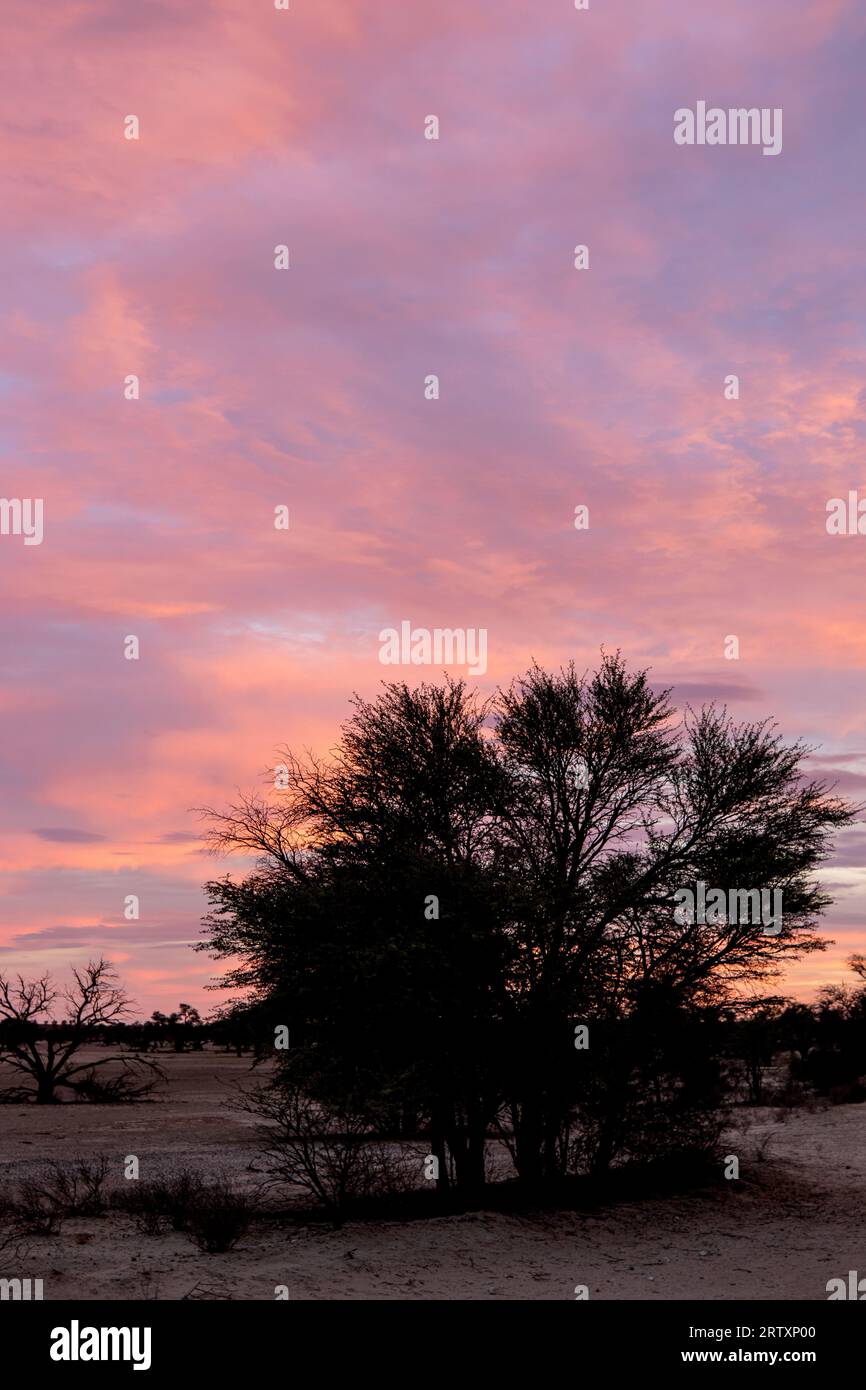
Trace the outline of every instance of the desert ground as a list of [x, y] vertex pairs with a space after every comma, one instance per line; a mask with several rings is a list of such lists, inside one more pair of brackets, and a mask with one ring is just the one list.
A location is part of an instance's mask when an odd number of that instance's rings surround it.
[[[286, 1285], [291, 1299], [573, 1300], [576, 1285], [587, 1285], [590, 1299], [825, 1300], [827, 1279], [866, 1269], [866, 1104], [810, 1110], [739, 1109], [723, 1149], [740, 1157], [740, 1179], [676, 1195], [618, 1202], [587, 1212], [528, 1211], [520, 1215], [481, 1211], [411, 1222], [351, 1222], [338, 1229], [323, 1221], [258, 1221], [228, 1254], [204, 1254], [182, 1233], [144, 1236], [126, 1214], [66, 1220], [57, 1236], [31, 1236], [23, 1277], [42, 1278], [45, 1299], [211, 1299], [272, 1300], [277, 1286]], [[0, 1105], [0, 1193], [14, 1191], [17, 1182], [49, 1161], [108, 1154], [120, 1176], [126, 1155], [138, 1156], [141, 1176], [183, 1167], [230, 1174], [237, 1184], [254, 1188], [264, 1175], [252, 1118], [231, 1109], [232, 1085], [250, 1079], [250, 1060], [216, 1052], [161, 1056], [170, 1084], [150, 1103], [121, 1106], [73, 1105]]]

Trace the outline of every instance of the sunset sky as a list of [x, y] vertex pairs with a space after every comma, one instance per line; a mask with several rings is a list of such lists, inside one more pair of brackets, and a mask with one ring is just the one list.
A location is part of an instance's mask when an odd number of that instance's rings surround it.
[[[855, 799], [866, 798], [866, 536], [828, 536], [826, 502], [866, 485], [866, 220], [862, 146], [866, 13], [859, 0], [595, 1], [581, 13], [567, 0], [293, 0], [287, 13], [268, 0], [5, 0], [0, 21], [3, 58], [2, 332], [0, 343], [1, 496], [44, 499], [44, 543], [0, 535], [2, 602], [0, 970], [64, 973], [96, 952], [115, 961], [140, 1010], [219, 1002], [203, 989], [217, 967], [191, 950], [205, 906], [201, 883], [233, 866], [203, 855], [194, 807], [258, 788], [280, 745], [328, 750], [354, 691], [373, 697], [383, 677], [431, 678], [437, 671], [382, 667], [378, 632], [389, 625], [487, 628], [486, 694], [531, 663], [594, 665], [604, 644], [674, 689], [675, 702], [723, 699], [738, 718], [777, 717], [782, 734], [820, 746], [812, 765]], [[844, 957], [866, 944], [866, 826], [844, 833], [822, 876], [837, 899], [825, 925], [836, 945], [793, 968], [784, 987], [807, 999], [822, 982], [849, 980]], [[699, 102], [784, 109], [784, 148], [676, 146], [673, 112]], [[140, 896], [140, 921], [123, 920], [126, 895]], [[140, 400], [123, 398], [127, 375], [140, 376]], [[290, 270], [274, 269], [276, 245], [290, 247]], [[590, 269], [574, 269], [577, 243], [590, 247]], [[739, 375], [740, 400], [724, 399], [727, 375]], [[590, 530], [574, 530], [577, 505], [589, 506]], [[128, 634], [140, 638], [140, 660], [123, 658]], [[739, 636], [740, 660], [724, 659], [727, 635]], [[440, 399], [424, 399], [427, 375], [439, 375]], [[290, 508], [290, 530], [273, 528], [278, 505]], [[140, 139], [123, 138], [127, 115], [139, 117]], [[439, 117], [439, 140], [424, 139], [429, 114]]]

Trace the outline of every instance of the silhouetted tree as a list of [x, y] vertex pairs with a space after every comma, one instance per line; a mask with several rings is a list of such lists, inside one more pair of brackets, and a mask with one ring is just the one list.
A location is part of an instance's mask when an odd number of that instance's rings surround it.
[[167, 1015], [155, 1009], [149, 1021], [163, 1038], [170, 1042], [176, 1054], [184, 1052], [188, 1045], [200, 1051], [201, 1043], [196, 1030], [200, 1029], [201, 1019], [198, 1010], [186, 1003], [180, 1003], [178, 1010]]
[[[811, 1045], [793, 1060], [791, 1069], [794, 1079], [805, 1081], [819, 1094], [828, 1096], [835, 1102], [861, 1102], [866, 1100], [866, 986], [852, 987], [838, 984], [823, 987], [812, 1013], [813, 1025]], [[864, 978], [864, 957], [854, 954], [847, 963], [860, 978]]]
[[212, 842], [219, 848], [258, 849], [262, 857], [258, 872], [239, 884], [228, 879], [210, 885], [209, 949], [239, 958], [226, 982], [267, 999], [271, 1019], [290, 1028], [291, 1046], [283, 1066], [317, 1098], [345, 1111], [373, 1113], [383, 1127], [403, 1132], [422, 1115], [440, 1164], [440, 1185], [447, 1185], [450, 1163], [464, 1188], [483, 1183], [484, 1137], [499, 1104], [496, 1030], [508, 974], [504, 958], [511, 946], [501, 927], [491, 819], [502, 778], [493, 752], [481, 734], [486, 710], [457, 683], [440, 688], [389, 687], [374, 706], [359, 701], [334, 762], [301, 764], [286, 752], [291, 784], [272, 806], [254, 798], [215, 818]]
[[[722, 1004], [737, 986], [767, 979], [785, 959], [822, 946], [811, 930], [829, 900], [808, 877], [824, 852], [830, 830], [855, 814], [818, 783], [803, 783], [798, 772], [804, 745], [784, 746], [768, 722], [735, 726], [724, 711], [710, 706], [674, 725], [667, 692], [653, 692], [643, 672], [630, 676], [620, 658], [606, 658], [595, 675], [580, 680], [572, 669], [553, 676], [535, 667], [500, 698], [498, 738], [515, 797], [504, 819], [504, 834], [530, 903], [521, 915], [520, 974], [512, 991], [517, 1038], [510, 1075], [510, 1105], [520, 1171], [534, 1180], [557, 1169], [552, 1138], [567, 1119], [570, 1100], [580, 1113], [581, 1071], [566, 1073], [563, 1040], [569, 1024], [627, 1018], [664, 997], [666, 1010]], [[779, 936], [765, 936], [761, 922], [679, 923], [673, 904], [676, 891], [700, 881], [722, 888], [782, 889], [785, 917]], [[602, 1137], [596, 1163], [617, 1150]]]
[[[121, 1054], [83, 1063], [77, 1056], [82, 1046], [93, 1038], [95, 1030], [123, 1018], [130, 1012], [130, 1002], [109, 962], [103, 959], [89, 962], [85, 969], [73, 969], [74, 985], [60, 991], [53, 986], [49, 975], [28, 982], [18, 975], [17, 983], [0, 975], [0, 1056], [6, 1065], [27, 1076], [35, 1085], [34, 1098], [39, 1105], [57, 1102], [59, 1089], [65, 1088], [94, 1098], [98, 1090], [95, 1079], [97, 1068], [115, 1063], [121, 1066], [121, 1075], [111, 1081], [110, 1099], [130, 1098], [144, 1093], [153, 1083], [133, 1085], [131, 1075], [144, 1069], [158, 1075], [158, 1068], [136, 1056]], [[68, 1013], [57, 1026], [49, 1022], [55, 1005], [59, 1000]]]
[[[533, 669], [490, 702], [480, 702], [462, 683], [389, 685], [373, 703], [357, 698], [336, 750], [327, 762], [283, 753], [284, 785], [271, 799], [252, 797], [212, 817], [212, 848], [259, 853], [258, 869], [238, 884], [229, 877], [210, 883], [203, 949], [236, 960], [224, 980], [262, 1003], [290, 1029], [291, 1050], [280, 1058], [283, 1074], [319, 1104], [368, 1116], [403, 1133], [410, 1116], [429, 1134], [444, 1185], [451, 1171], [466, 1192], [483, 1182], [485, 1139], [495, 1123], [510, 1144], [519, 1173], [529, 1183], [559, 1177], [580, 1163], [599, 1173], [616, 1160], [661, 1153], [666, 1117], [676, 1146], [706, 1148], [719, 1096], [718, 1013], [742, 985], [770, 979], [784, 961], [824, 946], [813, 930], [830, 900], [811, 878], [834, 828], [850, 821], [856, 811], [801, 775], [802, 744], [784, 745], [768, 721], [738, 725], [712, 705], [677, 722], [668, 697], [615, 656], [589, 676]], [[767, 934], [761, 920], [680, 921], [675, 894], [701, 881], [720, 889], [782, 890], [784, 915], [777, 934]], [[588, 1047], [575, 1047], [575, 1028], [588, 1027]]]

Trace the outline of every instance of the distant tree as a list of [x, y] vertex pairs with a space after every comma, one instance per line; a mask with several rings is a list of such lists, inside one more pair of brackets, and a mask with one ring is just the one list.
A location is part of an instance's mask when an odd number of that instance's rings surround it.
[[853, 971], [866, 983], [866, 955], [855, 953], [848, 958], [848, 964]]
[[803, 1059], [814, 1044], [816, 1037], [816, 1021], [813, 1009], [806, 1003], [789, 1001], [778, 1021], [778, 1040], [780, 1048], [787, 1048], [791, 1055], [792, 1063], [797, 1063]]
[[[56, 1103], [63, 1088], [93, 1096], [97, 1068], [119, 1063], [122, 1074], [111, 1083], [111, 1099], [130, 1098], [144, 1093], [154, 1083], [133, 1084], [132, 1075], [147, 1070], [157, 1076], [158, 1068], [136, 1056], [123, 1053], [84, 1063], [77, 1055], [99, 1028], [124, 1018], [130, 1011], [130, 1002], [109, 962], [102, 959], [89, 962], [85, 969], [73, 969], [74, 985], [58, 991], [48, 975], [27, 982], [19, 975], [15, 981], [0, 975], [0, 1060], [34, 1082], [35, 1091], [17, 1087], [25, 1098], [32, 1094], [37, 1104]], [[67, 1011], [57, 1024], [50, 1022], [57, 1002]]]
[[172, 1045], [176, 1053], [184, 1052], [188, 1045], [200, 1051], [201, 1042], [193, 1031], [201, 1026], [201, 1019], [198, 1010], [186, 1003], [180, 1003], [178, 1010], [167, 1015], [157, 1010], [153, 1012], [149, 1021]]
[[[832, 984], [823, 987], [819, 992], [817, 1003], [813, 1010], [813, 1034], [810, 1047], [792, 1065], [792, 1075], [797, 1079], [806, 1081], [820, 1094], [827, 1095], [835, 1102], [863, 1102], [866, 1098], [866, 987]], [[864, 957], [856, 954], [849, 959], [848, 964], [860, 978], [864, 978]]]
[[737, 1054], [742, 1061], [747, 1087], [748, 1101], [754, 1105], [761, 1105], [765, 1102], [764, 1088], [765, 1074], [780, 1043], [786, 1000], [773, 997], [742, 1002], [736, 1008], [738, 1024], [736, 1037], [737, 1043]]

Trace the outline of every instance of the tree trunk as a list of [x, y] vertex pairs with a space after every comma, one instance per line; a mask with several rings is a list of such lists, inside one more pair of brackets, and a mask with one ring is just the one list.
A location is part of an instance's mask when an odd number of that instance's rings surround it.
[[57, 1102], [54, 1081], [52, 1077], [44, 1075], [38, 1078], [37, 1086], [36, 1099], [36, 1104], [48, 1104]]
[[446, 1147], [445, 1132], [446, 1128], [441, 1106], [436, 1105], [431, 1118], [431, 1151], [438, 1161], [438, 1175], [436, 1181], [437, 1191], [442, 1195], [449, 1190], [449, 1178], [446, 1154]]
[[485, 1170], [486, 1126], [480, 1106], [472, 1106], [466, 1128], [462, 1131], [456, 1156], [457, 1182], [458, 1190], [464, 1195], [474, 1198], [480, 1196], [484, 1189], [486, 1177]]
[[564, 1158], [560, 1153], [561, 1122], [559, 1116], [548, 1114], [544, 1128], [545, 1132], [544, 1141], [544, 1176], [549, 1181], [559, 1178], [564, 1174], [567, 1161], [567, 1144]]
[[542, 1134], [541, 1117], [535, 1103], [526, 1102], [519, 1107], [519, 1121], [515, 1136], [515, 1163], [521, 1181], [531, 1187], [538, 1186], [542, 1179]]

